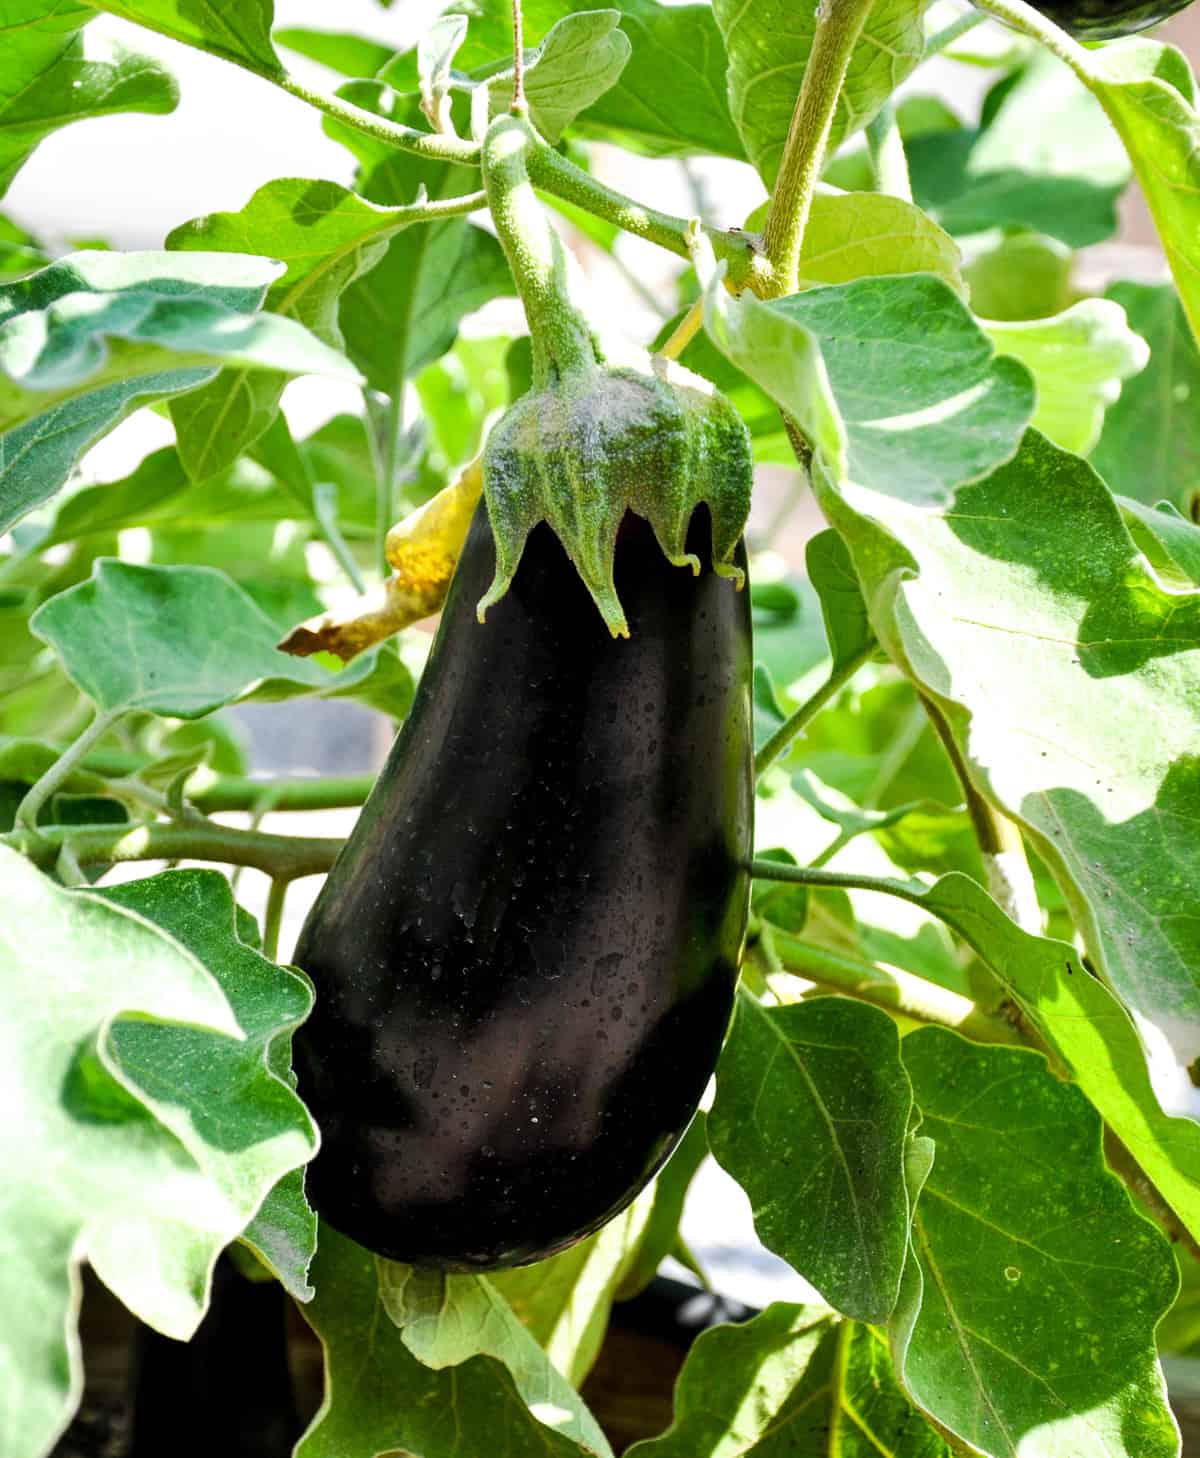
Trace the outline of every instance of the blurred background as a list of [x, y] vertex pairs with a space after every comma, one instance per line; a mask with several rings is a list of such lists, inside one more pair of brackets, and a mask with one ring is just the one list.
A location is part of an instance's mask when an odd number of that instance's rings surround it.
[[[349, 153], [325, 136], [318, 112], [245, 72], [104, 15], [89, 28], [90, 41], [107, 38], [159, 57], [178, 79], [182, 98], [178, 109], [168, 117], [118, 116], [60, 130], [43, 143], [18, 176], [5, 203], [5, 213], [56, 252], [96, 242], [123, 250], [156, 249], [172, 227], [207, 212], [240, 208], [260, 185], [279, 177], [327, 178], [350, 186], [355, 165]], [[314, 700], [236, 708], [226, 715], [256, 775], [365, 773], [377, 771], [392, 741], [392, 721], [354, 704]], [[745, 1195], [709, 1161], [693, 1186], [682, 1233], [718, 1291], [755, 1306], [777, 1299], [805, 1299], [806, 1285], [755, 1240]], [[650, 160], [596, 144], [591, 150], [594, 171], [632, 195], [684, 216], [699, 213], [718, 226], [739, 226], [765, 195], [750, 166], [730, 161]], [[622, 319], [627, 333], [645, 344], [678, 309], [677, 280], [685, 265], [652, 246], [622, 237], [613, 258], [578, 234], [571, 234], [577, 253], [605, 302], [606, 317]], [[276, 0], [277, 24], [359, 31], [398, 51], [413, 45], [440, 7], [432, 0], [409, 0], [385, 10], [373, 0]], [[760, 574], [803, 568], [803, 544], [819, 524], [812, 504], [798, 491], [798, 474], [784, 466], [761, 466], [751, 533], [770, 545], [759, 561]], [[1114, 277], [1157, 283], [1167, 275], [1146, 210], [1135, 185], [1125, 195], [1119, 238], [1083, 252], [1076, 277], [1083, 289], [1100, 289]], [[127, 473], [144, 455], [173, 439], [167, 419], [142, 409], [102, 442], [83, 462], [85, 480], [113, 480]], [[295, 435], [306, 435], [339, 412], [362, 409], [357, 390], [327, 381], [303, 378], [289, 386], [284, 405]], [[936, 59], [908, 84], [940, 95], [961, 117], [973, 116], [994, 75], [983, 69]], [[263, 827], [304, 835], [345, 835], [356, 813], [348, 810], [264, 818]], [[467, 321], [464, 332], [471, 339], [525, 332], [515, 300], [497, 300]], [[297, 882], [290, 893], [280, 951], [286, 961], [319, 882]], [[1160, 31], [1200, 63], [1200, 5]], [[338, 82], [331, 71], [291, 54], [288, 61], [300, 81], [328, 91]], [[261, 917], [266, 879], [248, 870], [238, 886], [241, 899]], [[412, 656], [420, 659], [422, 639], [414, 634]], [[136, 557], [139, 543], [133, 539], [121, 547]]]

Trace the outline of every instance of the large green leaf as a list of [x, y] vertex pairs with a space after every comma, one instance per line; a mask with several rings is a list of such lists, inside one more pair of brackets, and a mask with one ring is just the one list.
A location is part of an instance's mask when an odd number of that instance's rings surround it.
[[1200, 1127], [1192, 1118], [1164, 1116], [1151, 1084], [1138, 1034], [1130, 1017], [1104, 985], [1086, 970], [1076, 951], [1066, 943], [1034, 935], [1016, 926], [973, 879], [952, 873], [918, 894], [917, 903], [952, 927], [998, 976], [1006, 991], [1090, 1100], [1194, 1238], [1200, 1238]]
[[1076, 1458], [1176, 1458], [1179, 1443], [1154, 1349], [1154, 1326], [1173, 1300], [1179, 1279], [1170, 1247], [1103, 1163], [1100, 1120], [1077, 1089], [1053, 1077], [1039, 1054], [974, 1045], [943, 1029], [926, 1028], [905, 1038], [903, 1052], [923, 1118], [922, 1133], [935, 1141], [936, 1155], [913, 1214], [912, 1252], [891, 1334], [897, 1370], [913, 1398], [943, 1425], [989, 1458], [1054, 1451]]
[[354, 380], [356, 375], [345, 359], [293, 321], [258, 312], [269, 284], [281, 271], [271, 259], [217, 253], [182, 257], [160, 252], [121, 253], [93, 250], [68, 256], [0, 290], [0, 432], [27, 423], [69, 399], [102, 386], [159, 373], [166, 368], [203, 366], [233, 360], [244, 367], [318, 372]]
[[[1133, 545], [1115, 503], [1089, 466], [1030, 432], [1017, 458], [980, 482], [959, 488], [951, 510], [935, 513], [854, 484], [825, 494], [867, 587], [877, 629], [915, 678], [943, 703], [957, 741], [981, 787], [1029, 829], [1043, 858], [1058, 873], [1091, 952], [1111, 984], [1130, 1006], [1162, 1027], [1185, 1065], [1200, 1052], [1200, 986], [1197, 930], [1200, 920], [1200, 858], [1188, 826], [1200, 807], [1195, 751], [1195, 708], [1200, 692], [1200, 591], [1160, 582]], [[902, 563], [917, 571], [901, 583], [894, 575]]]
[[369, 38], [357, 32], [335, 31], [300, 26], [276, 27], [271, 36], [275, 43], [328, 67], [348, 79], [373, 77], [394, 55], [396, 47]]
[[[257, 1145], [262, 1170], [253, 1169], [243, 1145], [226, 1146], [222, 1131], [229, 1112], [223, 1108], [206, 1109], [192, 1119], [194, 1126], [215, 1149], [205, 1167], [224, 1184], [263, 1180], [274, 1168], [269, 1142], [274, 1126], [297, 1119], [298, 1101], [291, 1092], [296, 1082], [290, 1065], [292, 1032], [312, 1008], [312, 991], [306, 979], [273, 963], [233, 934], [236, 911], [227, 879], [214, 871], [182, 870], [98, 890], [105, 900], [147, 918], [195, 956], [219, 981], [246, 1040], [256, 1051], [260, 1066], [242, 1091], [248, 1107], [242, 1112], [244, 1146]], [[242, 1236], [293, 1294], [304, 1300], [312, 1294], [305, 1277], [316, 1248], [316, 1218], [304, 1197], [303, 1172], [297, 1168], [283, 1175], [270, 1189]], [[114, 1046], [126, 1072], [136, 1075], [142, 1088], [153, 1092], [162, 1084], [164, 1062], [170, 1062], [172, 1082], [182, 1073], [201, 1087], [207, 1079], [218, 1079], [232, 1088], [236, 1079], [246, 1079], [247, 1046], [216, 1045], [208, 1036], [173, 1030], [169, 1055], [164, 1053], [163, 1040], [128, 1023], [114, 1029]], [[311, 1120], [300, 1120], [309, 1138], [309, 1153], [315, 1152], [317, 1135]]]
[[402, 1333], [387, 1316], [375, 1257], [323, 1224], [311, 1277], [317, 1295], [303, 1312], [323, 1344], [326, 1371], [324, 1403], [296, 1449], [296, 1458], [385, 1458], [402, 1453], [417, 1458], [527, 1458], [535, 1452], [547, 1458], [580, 1458], [580, 1445], [555, 1428], [568, 1414], [546, 1410], [541, 1422], [529, 1410], [506, 1366], [483, 1354], [441, 1371], [423, 1365], [407, 1346]]
[[819, 193], [814, 197], [802, 245], [799, 285], [844, 283], [869, 275], [927, 273], [942, 276], [958, 294], [965, 293], [958, 246], [948, 234], [915, 205], [884, 193]]
[[120, 16], [137, 24], [246, 67], [269, 78], [279, 75], [282, 69], [271, 43], [270, 34], [273, 17], [273, 0], [87, 0], [88, 4]]
[[[525, 52], [524, 85], [530, 116], [540, 134], [555, 144], [577, 116], [616, 84], [629, 59], [631, 47], [628, 36], [617, 27], [622, 15], [616, 9], [598, 9], [569, 13], [553, 25], [539, 45]], [[509, 109], [514, 89], [509, 69], [489, 81], [489, 108], [493, 116]]]
[[735, 301], [722, 289], [717, 272], [706, 272], [706, 330], [718, 348], [794, 417], [834, 477], [869, 482], [886, 497], [931, 505], [947, 502], [954, 485], [977, 476], [1014, 453], [1034, 408], [1034, 388], [1028, 372], [1017, 361], [995, 355], [992, 345], [951, 288], [941, 279], [923, 275], [863, 279], [764, 303], [747, 295]]
[[911, 1093], [901, 1065], [896, 1027], [888, 1014], [844, 998], [820, 998], [800, 1005], [768, 1009], [745, 991], [739, 996], [733, 1026], [718, 1068], [716, 1099], [707, 1125], [713, 1155], [749, 1194], [757, 1232], [765, 1244], [782, 1256], [838, 1310], [868, 1322], [885, 1322], [895, 1303], [907, 1245], [909, 1210], [903, 1168], [904, 1148], [912, 1107]]
[[690, 1351], [676, 1388], [674, 1421], [667, 1433], [627, 1449], [627, 1458], [949, 1458], [949, 1447], [907, 1400], [894, 1375], [886, 1345], [878, 1334], [854, 1322], [838, 1321], [822, 1309], [775, 1303], [745, 1324], [719, 1326], [701, 1334]]
[[253, 371], [316, 371], [353, 380], [355, 372], [344, 358], [297, 323], [258, 312], [279, 265], [266, 258], [213, 254], [184, 257], [160, 252], [122, 253], [90, 251], [71, 255], [0, 290], [0, 529], [8, 525], [59, 489], [82, 449], [145, 397], [185, 389], [207, 378], [214, 367], [231, 358]]
[[[733, 118], [747, 155], [769, 187], [774, 182], [815, 31], [814, 7], [787, 0], [715, 0], [713, 11], [729, 56], [728, 87]], [[839, 99], [829, 143], [831, 154], [849, 134], [864, 127], [920, 60], [924, 45], [922, 21], [925, 0], [875, 0], [852, 56]]]
[[[222, 1249], [242, 1231], [278, 1178], [310, 1157], [316, 1144], [311, 1123], [293, 1092], [273, 1073], [271, 1051], [307, 1013], [311, 996], [297, 977], [249, 953], [235, 938], [233, 896], [215, 872], [181, 872], [124, 888], [110, 901], [90, 892], [64, 892], [13, 852], [0, 849], [0, 881], [6, 901], [23, 909], [20, 935], [0, 938], [7, 1013], [3, 1024], [6, 1113], [0, 1132], [8, 1178], [3, 1206], [4, 1244], [0, 1376], [6, 1451], [27, 1456], [47, 1453], [81, 1395], [82, 1371], [75, 1322], [79, 1296], [78, 1263], [85, 1258], [108, 1287], [144, 1321], [182, 1340], [190, 1336], [204, 1312], [213, 1264]], [[184, 941], [152, 924], [158, 914], [186, 935]]]
[[503, 1297], [484, 1276], [450, 1274], [382, 1261], [376, 1266], [383, 1309], [400, 1330], [404, 1345], [427, 1367], [439, 1370], [456, 1367], [480, 1354], [496, 1359], [508, 1370], [524, 1403], [535, 1416], [598, 1458], [613, 1458], [608, 1442], [569, 1381], [553, 1365], [540, 1345], [515, 1315]]
[[0, 14], [0, 196], [33, 150], [47, 135], [74, 121], [125, 112], [168, 113], [177, 105], [178, 93], [172, 78], [156, 61], [115, 48], [107, 54], [78, 32], [95, 13], [85, 5], [57, 0], [8, 0]]
[[336, 695], [364, 687], [377, 669], [380, 649], [360, 656], [350, 667], [335, 675], [313, 660], [292, 657], [275, 648], [279, 630], [247, 594], [220, 571], [210, 567], [140, 565], [101, 558], [89, 579], [45, 602], [29, 621], [32, 631], [55, 649], [69, 677], [106, 714], [136, 709], [186, 719], [199, 718], [226, 703], [251, 694], [269, 700], [313, 693]]
[[1107, 408], [1120, 397], [1123, 381], [1143, 370], [1150, 355], [1146, 342], [1129, 328], [1123, 309], [1111, 299], [1085, 299], [1053, 317], [1020, 322], [983, 321], [983, 327], [999, 352], [1022, 360], [1034, 375], [1038, 392], [1038, 409], [1031, 423], [1057, 445], [1080, 454], [1087, 454], [1099, 439]]
[[1185, 56], [1174, 47], [1141, 37], [1094, 51], [1074, 46], [1075, 68], [1096, 95], [1125, 144], [1153, 216], [1194, 334], [1200, 337], [1200, 116], [1197, 111], [1195, 82]]
[[[184, 224], [169, 235], [166, 246], [173, 250], [213, 250], [266, 255], [286, 265], [266, 295], [265, 310], [301, 322], [320, 339], [340, 349], [342, 337], [338, 324], [339, 301], [351, 282], [374, 267], [384, 255], [388, 238], [410, 224], [410, 216], [372, 203], [331, 181], [280, 178], [261, 187], [238, 213], [218, 213]], [[201, 480], [226, 467], [267, 429], [275, 417], [286, 378], [280, 375], [254, 375], [234, 368], [172, 408], [181, 457], [193, 479]], [[397, 201], [412, 202], [416, 183]]]
[[214, 376], [214, 368], [170, 370], [96, 388], [54, 407], [23, 425], [0, 435], [0, 529], [5, 529], [52, 496], [65, 484], [83, 452], [131, 411], [155, 399], [190, 390]]
[[1124, 386], [1120, 399], [1106, 413], [1103, 433], [1090, 458], [1113, 491], [1149, 503], [1167, 499], [1186, 512], [1200, 496], [1200, 354], [1176, 291], [1172, 287], [1117, 283], [1105, 295], [1125, 309], [1130, 325], [1148, 342], [1151, 357], [1144, 371]]
[[981, 129], [916, 137], [907, 148], [914, 197], [943, 227], [956, 234], [980, 233], [996, 227], [1021, 227], [1047, 234], [1077, 248], [1111, 237], [1117, 226], [1116, 203], [1131, 174], [1124, 148], [1093, 97], [1067, 67], [1046, 53], [1037, 55], [1013, 83], [1002, 83], [1002, 98]]
[[[632, 53], [616, 84], [593, 101], [578, 119], [577, 128], [613, 138], [636, 149], [664, 155], [695, 152], [741, 157], [744, 153], [729, 113], [725, 80], [727, 60], [724, 46], [709, 4], [662, 5], [658, 0], [618, 0], [622, 29], [632, 43]], [[469, 72], [484, 73], [512, 51], [511, 9], [505, 0], [456, 0], [450, 10], [471, 17], [468, 37], [455, 63]], [[569, 0], [533, 0], [524, 7], [525, 41], [541, 40], [561, 18], [573, 12]], [[388, 73], [398, 85], [402, 77]]]
[[[928, 379], [942, 395], [941, 419], [900, 432], [895, 450], [855, 449], [858, 415], [895, 407], [921, 392], [934, 404], [905, 295], [921, 283], [900, 278], [868, 285], [885, 292], [869, 323], [860, 311], [864, 285], [814, 291], [772, 304], [727, 301], [709, 289], [714, 338], [800, 419], [820, 453], [815, 475], [824, 508], [850, 548], [878, 637], [920, 686], [940, 702], [979, 787], [1029, 829], [1043, 858], [1059, 875], [1095, 960], [1126, 1003], [1164, 1027], [1184, 1065], [1200, 1052], [1199, 862], [1188, 826], [1200, 803], [1195, 754], [1195, 706], [1200, 688], [1200, 593], [1159, 582], [1133, 545], [1116, 504], [1088, 465], [1029, 431], [1012, 461], [1023, 413], [1010, 393], [1002, 414], [971, 383], [962, 354], [956, 402], [952, 348]], [[953, 345], [963, 326], [925, 312], [925, 349]], [[807, 351], [808, 377], [799, 381], [792, 372], [801, 349]], [[804, 308], [815, 299], [824, 315], [822, 334]], [[869, 444], [882, 446], [896, 422], [884, 421]], [[785, 357], [785, 323], [796, 329], [796, 347]]]

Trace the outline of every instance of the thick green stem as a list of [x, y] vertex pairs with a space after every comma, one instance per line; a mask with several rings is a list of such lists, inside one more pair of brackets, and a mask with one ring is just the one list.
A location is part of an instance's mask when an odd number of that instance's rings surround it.
[[42, 808], [65, 782], [87, 754], [121, 717], [120, 712], [105, 712], [97, 710], [91, 722], [83, 732], [27, 791], [17, 808], [14, 817], [15, 825], [32, 829]]
[[801, 248], [812, 200], [821, 173], [843, 82], [873, 0], [822, 0], [816, 11], [817, 18], [813, 41], [792, 119], [764, 230], [765, 251], [773, 272], [769, 292], [777, 298], [797, 291]]
[[[635, 236], [648, 240], [689, 261], [692, 222], [642, 205], [589, 175], [547, 144], [539, 143], [528, 155], [527, 164], [530, 177], [537, 189], [581, 208]], [[725, 231], [702, 226], [717, 259], [727, 262], [727, 279], [734, 288], [749, 286], [761, 292], [767, 273], [767, 264], [752, 236], [739, 230]]]
[[192, 825], [156, 823], [138, 826], [120, 825], [84, 827], [47, 826], [33, 830], [23, 829], [0, 835], [0, 844], [20, 852], [43, 869], [53, 868], [63, 845], [68, 843], [76, 864], [82, 866], [153, 860], [195, 860], [247, 866], [263, 871], [274, 879], [287, 881], [329, 871], [343, 843], [337, 839], [278, 836], [214, 825]]
[[483, 175], [493, 222], [509, 263], [528, 321], [532, 343], [534, 388], [541, 388], [555, 378], [595, 366], [599, 355], [597, 340], [579, 304], [581, 284], [575, 263], [564, 247], [535, 193], [529, 175], [528, 160], [539, 144], [528, 121], [518, 114], [498, 117], [487, 130], [482, 152]]
[[429, 160], [470, 165], [479, 162], [479, 147], [475, 142], [444, 133], [428, 133], [389, 121], [343, 100], [307, 88], [289, 75], [269, 76], [282, 89], [334, 119], [380, 141]]
[[277, 877], [271, 880], [265, 911], [263, 933], [263, 954], [272, 961], [277, 960], [280, 933], [289, 884], [288, 880]]
[[787, 748], [790, 743], [853, 676], [871, 655], [876, 646], [874, 641], [856, 655], [833, 669], [825, 681], [780, 727], [755, 755], [755, 776], [760, 777]]

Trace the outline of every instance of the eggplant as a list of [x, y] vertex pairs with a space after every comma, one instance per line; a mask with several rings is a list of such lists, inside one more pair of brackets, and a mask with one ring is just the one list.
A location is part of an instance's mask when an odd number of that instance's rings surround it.
[[[366, 1247], [389, 1258], [450, 1271], [483, 1271], [542, 1260], [594, 1231], [631, 1201], [664, 1162], [691, 1119], [717, 1058], [730, 1014], [747, 919], [753, 798], [749, 595], [707, 567], [698, 574], [668, 563], [648, 523], [627, 512], [616, 537], [615, 577], [631, 637], [613, 639], [557, 537], [545, 523], [533, 528], [509, 590], [479, 624], [475, 605], [493, 579], [496, 551], [483, 505], [473, 518], [426, 670], [391, 754], [305, 925], [294, 958], [316, 984], [316, 1008], [294, 1041], [299, 1089], [322, 1128], [322, 1148], [307, 1176], [310, 1198], [325, 1220]], [[688, 549], [707, 562], [711, 525], [702, 506], [689, 524]]]
[[1030, 0], [1040, 13], [1077, 39], [1090, 42], [1130, 35], [1160, 23], [1186, 8], [1193, 0], [1131, 0], [1083, 0]]

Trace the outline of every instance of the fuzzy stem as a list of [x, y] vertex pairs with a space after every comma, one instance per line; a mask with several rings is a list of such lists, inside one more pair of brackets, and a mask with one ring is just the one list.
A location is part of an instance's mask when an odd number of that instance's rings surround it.
[[773, 272], [769, 293], [776, 298], [797, 291], [801, 248], [812, 201], [824, 161], [839, 98], [852, 55], [874, 0], [821, 0], [812, 45], [792, 119], [764, 230], [765, 251]]
[[68, 843], [77, 865], [82, 866], [152, 860], [195, 860], [247, 866], [260, 870], [277, 880], [291, 880], [329, 871], [343, 843], [336, 839], [277, 836], [216, 825], [152, 824], [136, 826], [122, 825], [83, 827], [46, 826], [35, 830], [17, 830], [0, 836], [0, 844], [20, 852], [44, 870], [54, 866], [63, 844]]
[[85, 756], [112, 727], [121, 716], [121, 711], [103, 711], [97, 710], [90, 724], [28, 790], [15, 811], [14, 825], [34, 830], [39, 812], [82, 761]]
[[598, 361], [597, 344], [592, 329], [575, 301], [581, 286], [577, 268], [548, 219], [529, 179], [528, 158], [539, 144], [526, 118], [509, 114], [494, 119], [483, 142], [482, 161], [484, 181], [493, 220], [526, 313], [532, 342], [534, 389], [543, 388], [557, 377], [589, 368]]
[[787, 748], [791, 742], [869, 658], [876, 646], [874, 639], [862, 651], [832, 670], [825, 682], [786, 720], [756, 754], [754, 765], [756, 778], [761, 776]]
[[278, 960], [279, 939], [289, 882], [285, 879], [276, 877], [271, 880], [265, 911], [263, 933], [263, 954], [272, 961]]
[[341, 99], [309, 89], [287, 74], [269, 78], [282, 89], [334, 119], [380, 141], [429, 160], [470, 165], [478, 162], [479, 148], [473, 141], [442, 133], [428, 133], [386, 120]]
[[[586, 173], [546, 143], [539, 143], [528, 153], [527, 162], [530, 178], [538, 189], [581, 208], [635, 236], [648, 240], [689, 261], [693, 222], [640, 204]], [[763, 287], [767, 266], [752, 237], [746, 233], [702, 227], [716, 258], [728, 264], [727, 278], [732, 287]]]

